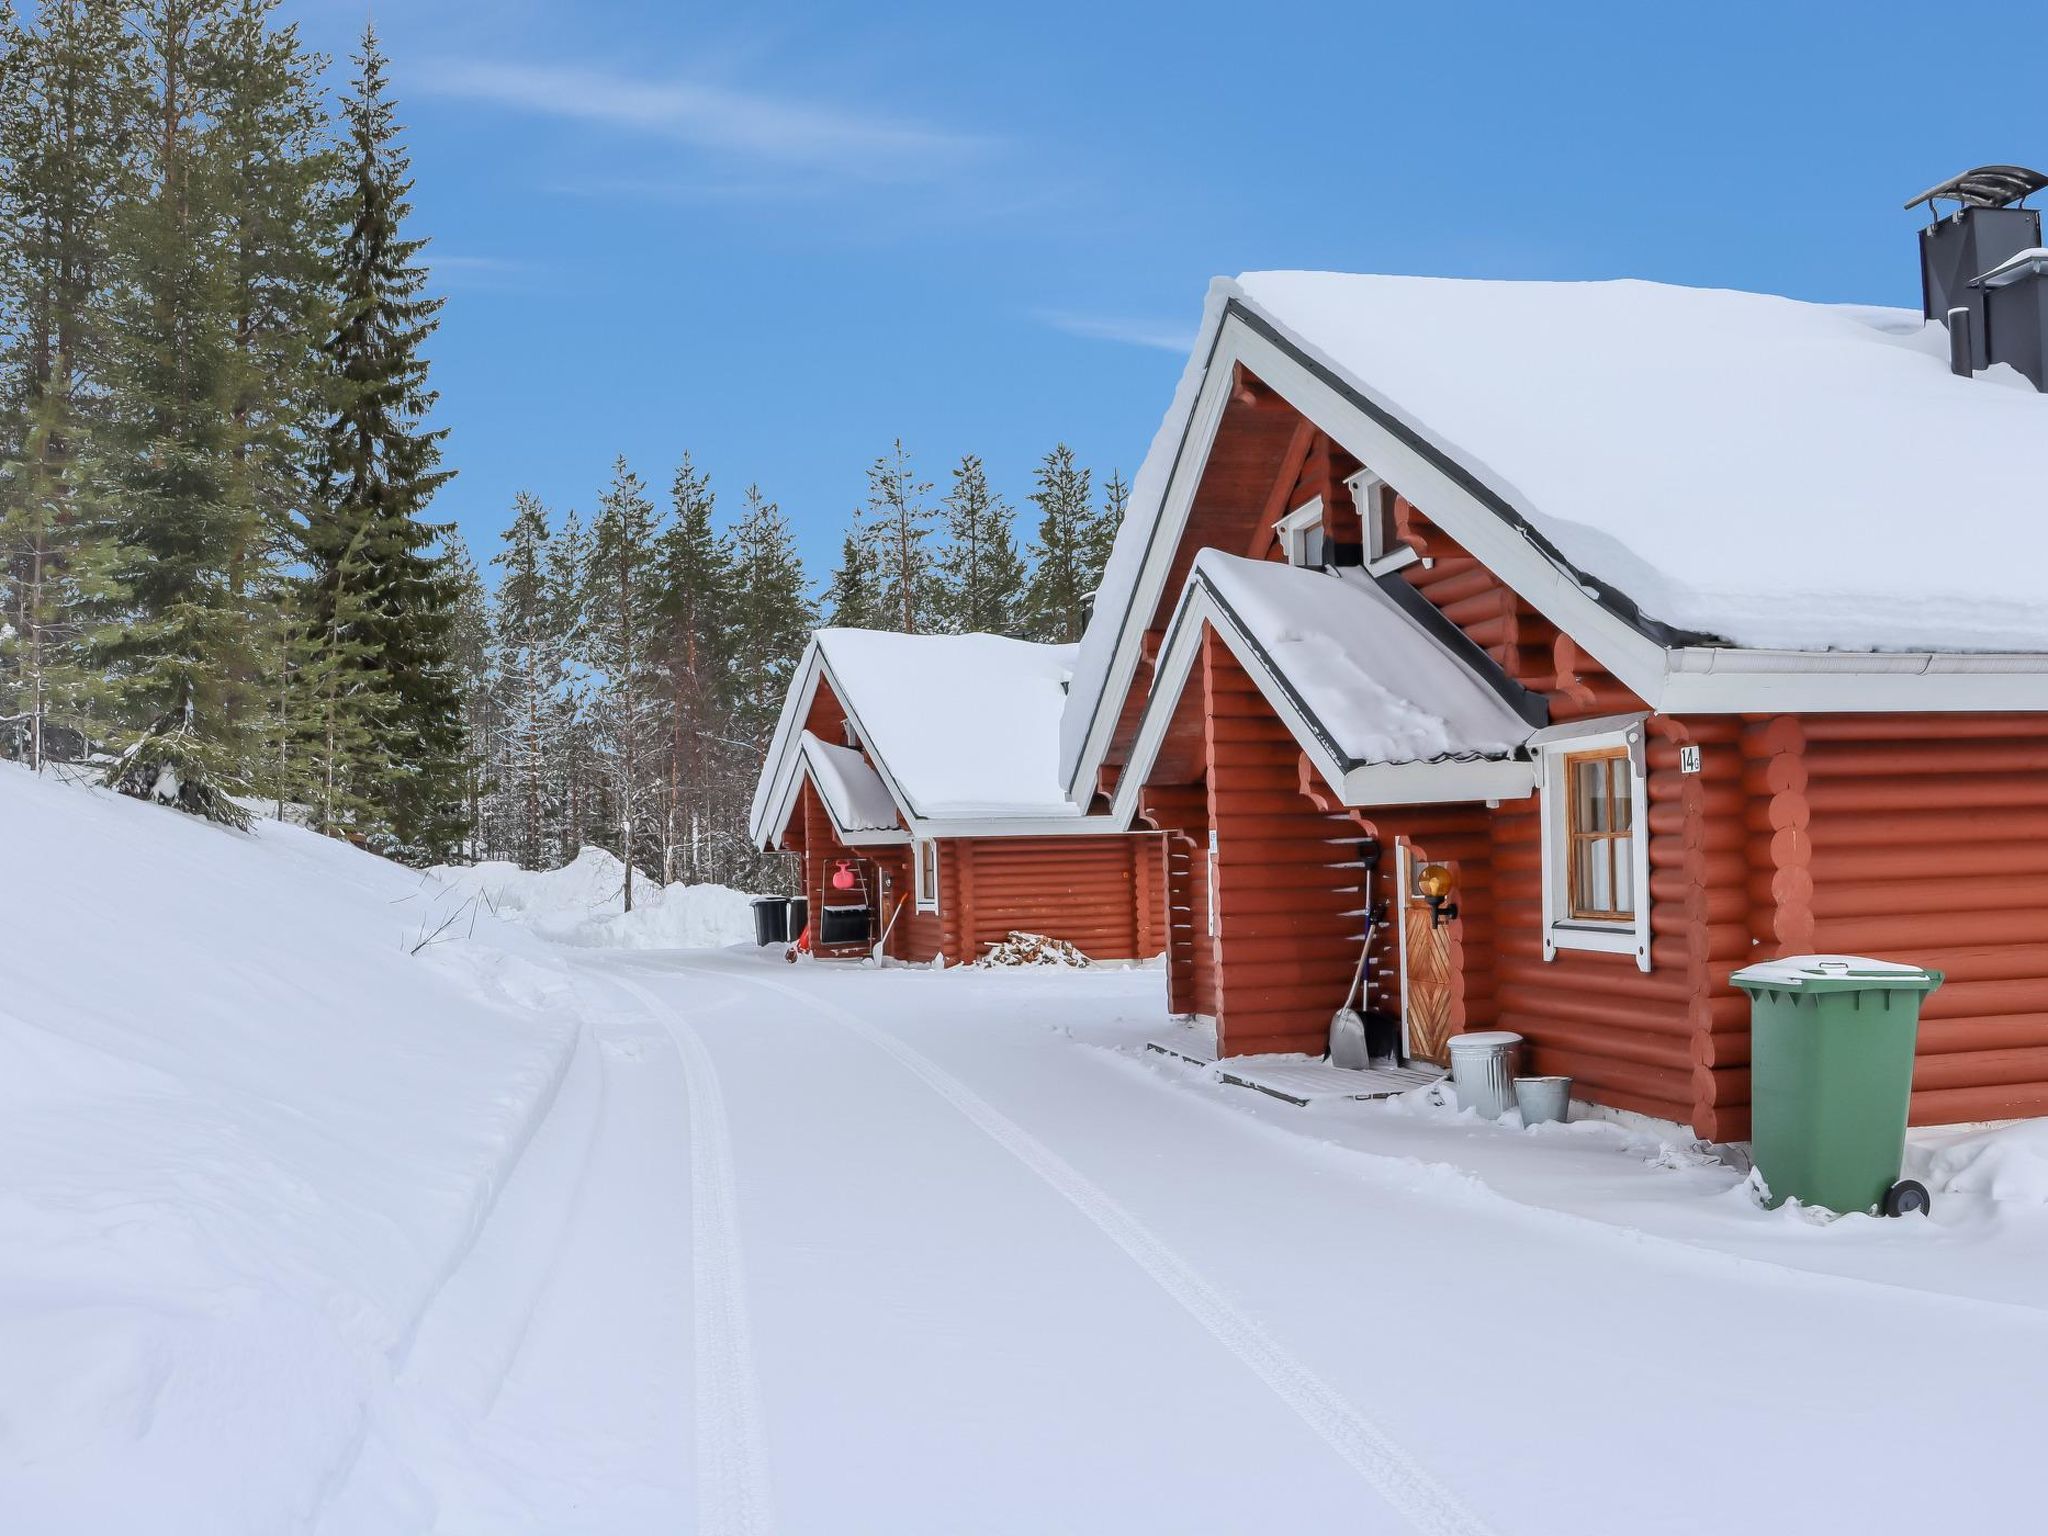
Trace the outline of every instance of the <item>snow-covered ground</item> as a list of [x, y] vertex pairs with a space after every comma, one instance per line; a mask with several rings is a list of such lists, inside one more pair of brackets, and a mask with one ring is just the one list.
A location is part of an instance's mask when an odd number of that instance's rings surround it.
[[1933, 1220], [1831, 1222], [1757, 1209], [1734, 1173], [1647, 1127], [1594, 1122], [1517, 1131], [1411, 1101], [1303, 1112], [1141, 1051], [1160, 1011], [1158, 971], [930, 971], [782, 963], [776, 954], [561, 947], [482, 911], [414, 955], [462, 893], [272, 823], [252, 839], [0, 767], [0, 924], [8, 939], [0, 1054], [0, 1530], [31, 1532], [1546, 1532], [2018, 1530], [2039, 1519], [2033, 1462], [2048, 1371], [2048, 1151], [2032, 1129], [1924, 1140], [1915, 1161], [1943, 1190]]

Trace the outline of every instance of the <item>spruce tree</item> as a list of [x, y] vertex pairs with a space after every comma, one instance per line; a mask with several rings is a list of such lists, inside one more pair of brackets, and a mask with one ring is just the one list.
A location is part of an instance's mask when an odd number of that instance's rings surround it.
[[544, 767], [552, 808], [546, 858], [565, 864], [580, 852], [597, 812], [598, 788], [592, 777], [593, 755], [587, 704], [596, 663], [593, 639], [592, 596], [587, 581], [592, 564], [590, 534], [574, 509], [567, 512], [549, 544], [544, 605], [547, 643], [559, 662], [559, 681], [547, 705]]
[[258, 647], [257, 625], [233, 581], [247, 530], [235, 456], [242, 437], [233, 415], [244, 381], [234, 337], [235, 273], [221, 255], [233, 223], [235, 183], [220, 139], [219, 52], [236, 0], [155, 0], [132, 9], [130, 22], [142, 62], [148, 130], [138, 136], [139, 193], [117, 220], [105, 367], [105, 417], [88, 450], [92, 491], [120, 548], [109, 573], [126, 591], [133, 614], [103, 631], [96, 649], [122, 713], [140, 727], [107, 774], [115, 786], [236, 826], [247, 826], [249, 815], [231, 796], [251, 790], [261, 738], [254, 713], [241, 710]]
[[657, 664], [664, 681], [667, 707], [666, 768], [660, 795], [662, 882], [706, 879], [705, 846], [713, 822], [712, 780], [729, 748], [722, 742], [723, 710], [729, 698], [731, 609], [735, 590], [732, 543], [713, 526], [714, 498], [707, 478], [685, 454], [671, 486], [672, 518], [657, 547]]
[[644, 777], [650, 757], [648, 737], [657, 706], [653, 685], [651, 636], [656, 624], [657, 595], [655, 590], [657, 531], [656, 508], [622, 456], [615, 461], [612, 484], [601, 497], [592, 537], [592, 564], [587, 582], [594, 606], [593, 632], [601, 676], [596, 704], [613, 770], [612, 792], [623, 877], [623, 911], [633, 910], [637, 818], [646, 799]]
[[1091, 589], [1098, 588], [1128, 510], [1129, 486], [1118, 471], [1112, 471], [1104, 486], [1104, 503], [1100, 513], [1091, 526], [1087, 549], [1088, 584]]
[[441, 300], [425, 295], [424, 240], [405, 234], [411, 179], [373, 28], [365, 30], [351, 94], [343, 101], [345, 170], [338, 208], [340, 236], [333, 272], [334, 330], [325, 344], [331, 407], [318, 446], [316, 487], [305, 540], [312, 574], [312, 633], [335, 633], [344, 559], [361, 561], [363, 622], [370, 627], [358, 663], [376, 675], [364, 683], [385, 702], [365, 713], [374, 723], [372, 745], [351, 768], [360, 785], [356, 798], [388, 833], [392, 851], [422, 863], [454, 852], [464, 821], [462, 700], [451, 653], [458, 592], [438, 543], [445, 529], [423, 520], [426, 505], [452, 474], [439, 467], [443, 431], [422, 425], [436, 400], [422, 348], [437, 326]]
[[750, 485], [744, 494], [745, 509], [734, 536], [736, 556], [732, 635], [736, 664], [735, 733], [764, 750], [780, 713], [783, 697], [814, 622], [815, 610], [789, 524], [775, 503], [765, 499], [757, 486]]
[[483, 851], [484, 819], [491, 790], [491, 769], [498, 752], [499, 728], [493, 684], [491, 629], [488, 596], [476, 563], [459, 533], [451, 531], [444, 542], [450, 575], [456, 594], [450, 649], [463, 701], [465, 754], [464, 775], [468, 844], [466, 855], [471, 861], [487, 856]]
[[877, 579], [877, 606], [882, 625], [913, 634], [934, 626], [939, 597], [931, 538], [938, 513], [927, 501], [932, 485], [916, 479], [900, 437], [889, 454], [877, 458], [868, 470], [869, 489], [864, 534], [874, 562]]
[[[227, 211], [222, 250], [233, 339], [227, 363], [231, 502], [237, 522], [227, 575], [231, 602], [249, 609], [253, 625], [275, 627], [268, 603], [282, 590], [269, 571], [295, 540], [294, 514], [305, 504], [304, 443], [320, 407], [324, 369], [318, 344], [331, 322], [323, 256], [328, 233], [326, 192], [338, 165], [327, 143], [318, 77], [324, 61], [301, 48], [295, 25], [273, 26], [278, 0], [238, 0], [222, 19], [208, 61], [208, 79], [220, 101], [214, 137]], [[231, 717], [261, 706], [261, 677], [233, 677], [226, 705]]]
[[1032, 500], [1041, 515], [1033, 553], [1034, 569], [1024, 597], [1023, 625], [1029, 639], [1052, 643], [1078, 642], [1086, 623], [1089, 598], [1099, 573], [1092, 564], [1099, 536], [1094, 530], [1095, 516], [1091, 503], [1089, 471], [1076, 465], [1071, 449], [1062, 442], [1048, 453], [1038, 468]]
[[941, 560], [945, 626], [954, 632], [1008, 634], [1014, 631], [1025, 582], [1024, 568], [1015, 546], [1010, 507], [988, 485], [981, 459], [967, 454], [956, 467], [944, 505], [949, 540]]
[[117, 613], [116, 552], [104, 511], [80, 495], [79, 459], [103, 345], [118, 213], [137, 190], [131, 160], [140, 93], [139, 52], [117, 6], [85, 0], [44, 0], [30, 25], [0, 4], [0, 753], [11, 748], [39, 768], [56, 738], [67, 756], [86, 750], [96, 708], [105, 706], [91, 644], [95, 619]]
[[513, 521], [503, 534], [504, 544], [492, 561], [499, 571], [494, 620], [495, 670], [503, 744], [497, 759], [497, 786], [506, 803], [503, 819], [512, 830], [509, 852], [525, 868], [539, 868], [547, 846], [549, 754], [564, 662], [557, 644], [549, 574], [549, 530], [546, 510], [536, 498], [523, 492], [516, 497]]
[[840, 561], [829, 582], [824, 597], [827, 624], [841, 628], [888, 628], [888, 617], [882, 602], [877, 559], [859, 510], [855, 510], [852, 526], [843, 540]]

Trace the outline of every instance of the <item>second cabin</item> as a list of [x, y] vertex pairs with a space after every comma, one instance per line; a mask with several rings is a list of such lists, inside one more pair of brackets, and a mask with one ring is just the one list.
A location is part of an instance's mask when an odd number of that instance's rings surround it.
[[1164, 950], [1164, 840], [1150, 831], [1124, 831], [1103, 814], [1085, 814], [1064, 794], [1057, 772], [1059, 721], [1075, 651], [986, 635], [913, 635], [846, 629], [816, 631], [797, 667], [754, 799], [751, 828], [758, 846], [788, 851], [799, 862], [814, 954], [855, 958], [877, 951], [904, 961], [973, 962], [1017, 930], [1065, 941], [1093, 960], [1146, 958]]

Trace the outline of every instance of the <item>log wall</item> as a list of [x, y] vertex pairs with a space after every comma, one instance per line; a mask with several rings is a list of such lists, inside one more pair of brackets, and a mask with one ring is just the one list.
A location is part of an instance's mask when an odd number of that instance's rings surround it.
[[1364, 934], [1362, 868], [1357, 859], [1358, 826], [1347, 816], [1316, 811], [1301, 795], [1297, 771], [1299, 747], [1226, 647], [1209, 630], [1203, 637], [1203, 676], [1209, 737], [1206, 805], [1209, 825], [1217, 832], [1216, 898], [1219, 927], [1214, 968], [1219, 1051], [1225, 1055], [1276, 1052], [1321, 1052], [1326, 1046], [1330, 1016], [1343, 1000]]

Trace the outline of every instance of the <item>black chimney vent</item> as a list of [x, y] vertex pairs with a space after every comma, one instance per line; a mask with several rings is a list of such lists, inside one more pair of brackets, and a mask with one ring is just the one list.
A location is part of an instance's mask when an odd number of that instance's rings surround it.
[[2038, 390], [2048, 391], [2048, 251], [2036, 247], [2014, 256], [1978, 279], [1974, 286], [1981, 293], [1985, 307], [1985, 328], [1989, 363], [2006, 362], [2027, 377]]
[[[1991, 165], [1964, 172], [1908, 200], [1906, 209], [1927, 205], [1931, 222], [1920, 234], [1924, 316], [1947, 322], [1952, 308], [1968, 310], [1972, 367], [1979, 370], [1993, 360], [1985, 329], [1985, 290], [1972, 286], [1975, 280], [2022, 252], [2041, 246], [2040, 212], [2017, 205], [2026, 197], [2048, 186], [2048, 175], [2019, 166]], [[1956, 203], [1954, 211], [1944, 216], [1936, 205], [1940, 199]]]

